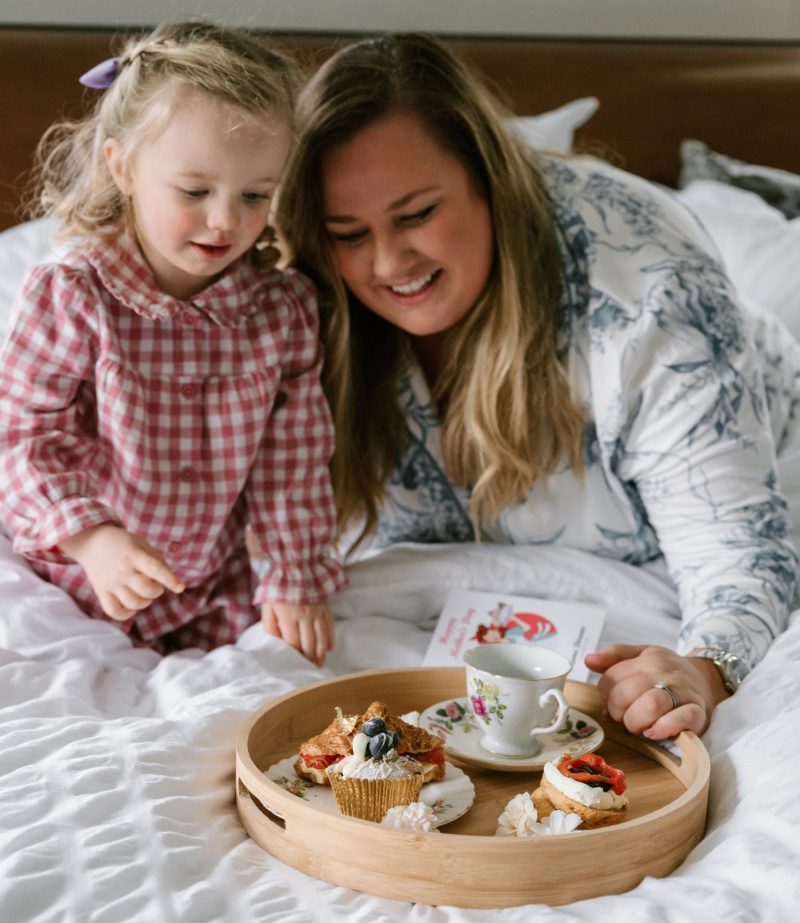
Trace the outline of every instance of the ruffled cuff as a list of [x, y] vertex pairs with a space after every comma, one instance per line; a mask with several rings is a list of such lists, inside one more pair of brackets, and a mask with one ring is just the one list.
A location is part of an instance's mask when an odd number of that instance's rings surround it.
[[84, 498], [72, 497], [57, 502], [50, 506], [38, 520], [31, 522], [29, 526], [16, 533], [13, 542], [14, 551], [34, 560], [59, 564], [72, 564], [72, 559], [59, 550], [58, 545], [61, 541], [89, 528], [104, 523], [122, 524], [114, 512], [104, 504], [98, 501]]
[[302, 564], [279, 563], [268, 559], [259, 562], [260, 581], [254, 597], [254, 604], [259, 605], [265, 602], [280, 602], [299, 605], [311, 605], [326, 602], [331, 595], [346, 585], [347, 581], [346, 573], [341, 563], [331, 556], [325, 556], [314, 561]]

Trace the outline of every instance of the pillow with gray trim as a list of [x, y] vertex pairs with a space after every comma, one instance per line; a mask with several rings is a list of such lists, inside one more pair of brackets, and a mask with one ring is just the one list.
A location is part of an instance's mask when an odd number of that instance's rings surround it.
[[790, 219], [800, 216], [800, 175], [775, 168], [750, 164], [715, 152], [702, 142], [690, 139], [682, 142], [680, 150], [681, 158], [681, 171], [679, 179], [679, 188], [684, 188], [695, 180], [713, 180], [755, 193]]

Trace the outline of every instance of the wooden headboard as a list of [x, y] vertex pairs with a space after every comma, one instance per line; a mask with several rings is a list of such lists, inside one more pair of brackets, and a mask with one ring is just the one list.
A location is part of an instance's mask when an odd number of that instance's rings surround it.
[[[602, 101], [599, 111], [577, 136], [579, 144], [612, 155], [617, 163], [634, 172], [673, 186], [679, 171], [679, 142], [690, 136], [729, 156], [800, 173], [800, 44], [748, 44], [471, 39], [450, 41], [455, 50], [482, 72], [513, 111], [520, 115], [540, 113], [580, 96], [595, 95]], [[32, 151], [45, 128], [59, 115], [79, 115], [94, 93], [79, 86], [76, 77], [111, 53], [114, 33], [102, 31], [0, 28], [0, 104], [3, 114], [3, 135], [0, 145], [0, 230], [24, 218], [20, 211], [26, 171], [30, 168]], [[274, 40], [312, 66], [349, 38], [283, 35]]]

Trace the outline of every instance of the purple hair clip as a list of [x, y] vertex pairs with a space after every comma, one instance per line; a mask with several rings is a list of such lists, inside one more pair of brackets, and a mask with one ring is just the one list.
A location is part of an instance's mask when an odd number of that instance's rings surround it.
[[112, 57], [96, 65], [88, 71], [79, 77], [79, 82], [83, 85], [92, 89], [103, 90], [108, 88], [114, 83], [120, 72], [120, 57]]

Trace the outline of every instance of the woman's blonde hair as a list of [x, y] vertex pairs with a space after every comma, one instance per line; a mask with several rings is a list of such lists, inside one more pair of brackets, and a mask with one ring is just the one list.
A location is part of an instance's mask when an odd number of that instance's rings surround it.
[[230, 106], [236, 116], [262, 126], [271, 118], [293, 128], [294, 108], [300, 77], [294, 61], [241, 31], [223, 28], [204, 21], [166, 23], [148, 35], [128, 38], [118, 56], [118, 75], [82, 121], [59, 121], [46, 132], [39, 145], [34, 169], [35, 197], [31, 213], [56, 217], [61, 237], [92, 234], [119, 220], [125, 212], [125, 201], [110, 176], [103, 150], [106, 139], [117, 138], [128, 158], [142, 140], [162, 128], [189, 93], [205, 94]]
[[395, 390], [409, 336], [373, 313], [346, 289], [338, 275], [325, 225], [321, 170], [325, 154], [379, 119], [398, 112], [417, 117], [440, 146], [458, 159], [490, 206], [494, 233], [494, 262], [484, 293], [473, 309], [447, 335], [444, 364], [432, 394], [443, 410], [442, 445], [446, 469], [455, 483], [471, 487], [471, 514], [476, 535], [507, 505], [525, 495], [535, 481], [565, 459], [582, 471], [583, 420], [570, 398], [560, 357], [560, 253], [547, 195], [534, 154], [505, 129], [499, 103], [437, 39], [421, 34], [401, 34], [359, 42], [341, 50], [325, 63], [298, 97], [297, 142], [280, 192], [277, 223], [298, 266], [318, 284], [326, 360], [323, 380], [335, 419], [337, 444], [331, 467], [341, 529], [363, 524], [362, 538], [376, 527], [387, 480], [408, 437]]

